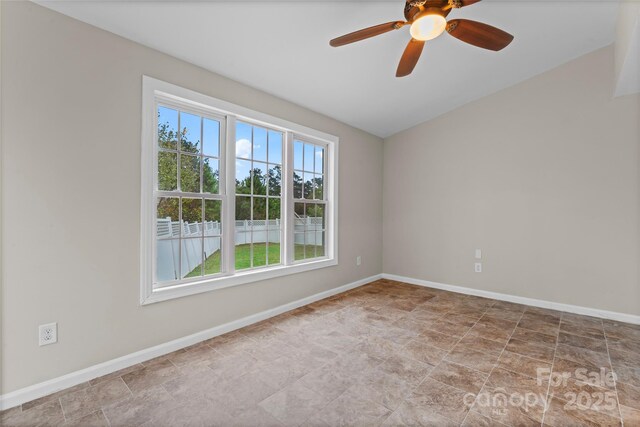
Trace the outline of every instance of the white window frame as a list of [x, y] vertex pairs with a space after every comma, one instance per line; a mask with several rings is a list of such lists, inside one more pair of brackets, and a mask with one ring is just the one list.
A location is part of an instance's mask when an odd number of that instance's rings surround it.
[[[145, 305], [157, 302], [307, 271], [338, 265], [338, 142], [338, 137], [221, 100], [147, 76], [142, 76], [141, 196], [140, 249], [140, 304]], [[225, 141], [220, 140], [220, 195], [214, 197], [223, 201], [222, 223], [223, 231], [223, 274], [210, 277], [195, 278], [172, 285], [154, 288], [156, 239], [155, 234], [156, 221], [155, 202], [157, 179], [156, 162], [158, 150], [156, 138], [157, 126], [157, 103], [183, 105], [190, 111], [202, 110], [206, 115], [226, 118], [221, 124], [226, 131]], [[242, 121], [280, 131], [284, 133], [282, 187], [282, 223], [281, 242], [284, 242], [280, 265], [235, 272], [231, 254], [235, 251], [235, 243], [235, 120]], [[323, 183], [326, 200], [325, 257], [302, 261], [294, 261], [293, 163], [293, 139], [300, 139], [325, 147], [325, 182]]]

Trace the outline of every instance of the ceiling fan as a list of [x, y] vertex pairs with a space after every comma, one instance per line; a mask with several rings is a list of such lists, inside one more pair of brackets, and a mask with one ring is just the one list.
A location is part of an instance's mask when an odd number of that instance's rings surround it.
[[486, 24], [466, 19], [452, 19], [447, 22], [446, 18], [452, 9], [469, 6], [481, 0], [406, 0], [404, 11], [405, 21], [394, 21], [362, 29], [331, 40], [329, 45], [336, 47], [359, 41], [410, 25], [411, 38], [402, 56], [396, 72], [396, 77], [402, 77], [411, 74], [420, 57], [426, 41], [436, 38], [446, 30], [451, 35], [465, 42], [475, 46], [495, 51], [501, 50], [511, 43], [514, 37], [510, 34]]

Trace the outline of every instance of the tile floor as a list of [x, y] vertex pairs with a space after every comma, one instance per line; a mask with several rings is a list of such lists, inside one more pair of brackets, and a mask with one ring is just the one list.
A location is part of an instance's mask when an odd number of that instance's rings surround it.
[[154, 426], [302, 426], [487, 425], [552, 425], [640, 425], [640, 326], [570, 314], [381, 280], [312, 304], [265, 321], [2, 412], [1, 425]]

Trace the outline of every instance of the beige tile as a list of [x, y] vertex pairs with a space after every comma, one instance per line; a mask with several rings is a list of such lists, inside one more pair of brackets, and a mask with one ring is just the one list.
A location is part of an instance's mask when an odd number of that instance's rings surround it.
[[109, 427], [110, 425], [104, 414], [102, 410], [99, 410], [79, 418], [71, 420], [66, 421], [63, 425], [65, 427]]
[[524, 341], [511, 338], [508, 343], [505, 350], [545, 362], [549, 363], [552, 362], [554, 355], [554, 348], [549, 347], [542, 345], [533, 343], [528, 341]]
[[81, 417], [89, 414], [105, 406], [125, 399], [132, 396], [131, 392], [121, 377], [113, 380], [102, 382], [90, 387], [62, 396], [60, 400], [64, 414], [67, 419], [72, 419]]
[[478, 323], [469, 330], [468, 334], [477, 336], [494, 341], [506, 343], [510, 337], [512, 333], [513, 329], [505, 329], [485, 324]]
[[540, 395], [544, 398], [546, 395], [549, 385], [548, 376], [540, 377], [532, 377], [499, 368], [495, 368], [489, 376], [486, 383], [488, 387], [498, 388], [513, 391], [519, 391], [523, 393], [530, 392]]
[[491, 420], [493, 425], [520, 426], [540, 426], [544, 409], [544, 401], [539, 396], [531, 395], [524, 395], [518, 391], [513, 392], [498, 388], [489, 387], [485, 385], [482, 390], [477, 396], [476, 400], [473, 406], [472, 412], [476, 412]]
[[103, 411], [110, 424], [115, 426], [124, 425], [139, 425], [152, 419], [157, 412], [169, 406], [177, 406], [178, 404], [161, 385], [145, 390], [136, 395], [103, 407]]
[[597, 339], [589, 338], [582, 336], [574, 335], [564, 332], [560, 332], [558, 338], [558, 343], [560, 344], [583, 348], [593, 351], [605, 353], [607, 352], [607, 345], [603, 339]]
[[428, 378], [414, 391], [411, 397], [407, 399], [408, 403], [419, 407], [427, 411], [431, 411], [459, 423], [463, 421], [476, 395], [452, 387], [435, 380]]
[[[609, 349], [616, 351], [622, 351], [631, 353], [640, 354], [640, 341], [636, 341], [625, 339], [609, 339]], [[640, 364], [640, 358], [638, 358], [638, 364]]]
[[584, 382], [600, 387], [614, 389], [615, 385], [611, 369], [607, 367], [596, 367], [586, 364], [582, 364], [574, 361], [555, 357], [553, 365], [554, 378], [571, 378], [579, 381]]
[[447, 351], [428, 344], [423, 341], [419, 338], [417, 338], [408, 343], [404, 348], [404, 354], [409, 357], [424, 363], [435, 365], [439, 363], [447, 353]]
[[500, 355], [504, 348], [506, 343], [499, 341], [495, 341], [477, 336], [473, 335], [465, 335], [454, 348], [457, 349], [464, 349], [480, 351], [489, 354], [495, 355], [496, 357]]
[[619, 400], [620, 404], [640, 411], [640, 388], [637, 388], [625, 383], [617, 382], [616, 385]]
[[393, 355], [376, 368], [379, 370], [387, 374], [394, 376], [407, 383], [409, 387], [414, 388], [422, 381], [433, 368], [433, 366], [401, 355]]
[[391, 412], [387, 407], [368, 399], [357, 392], [350, 389], [322, 409], [316, 418], [330, 426], [374, 426], [379, 425], [388, 417]]
[[565, 324], [576, 326], [586, 327], [598, 329], [603, 329], [603, 320], [599, 318], [588, 316], [576, 314], [568, 313], [563, 313], [561, 318], [561, 322]]
[[24, 411], [19, 408], [13, 409], [8, 411], [4, 411], [0, 417], [1, 425], [9, 427], [18, 426], [54, 426], [62, 424], [65, 420], [61, 406], [58, 400], [52, 400]]
[[478, 320], [478, 324], [483, 325], [490, 326], [496, 328], [502, 329], [508, 331], [513, 331], [517, 324], [519, 320], [505, 319], [500, 317], [496, 317], [489, 314], [484, 314], [482, 318]]
[[[210, 401], [200, 397], [195, 397], [180, 403], [180, 405], [164, 407], [153, 415], [153, 418], [140, 426], [146, 427], [179, 427], [183, 426], [218, 427], [225, 427], [233, 425], [234, 418], [227, 413], [223, 407], [216, 405], [212, 405]], [[128, 427], [130, 424], [121, 427]]]
[[224, 379], [232, 379], [259, 368], [265, 364], [250, 355], [245, 353], [242, 353], [235, 356], [229, 356], [222, 358], [216, 360], [207, 366], [214, 372], [214, 373]]
[[430, 426], [455, 427], [460, 424], [446, 418], [427, 408], [408, 402], [405, 402], [386, 419], [382, 425], [386, 427], [405, 426]]
[[95, 378], [89, 381], [90, 385], [95, 385], [101, 382], [110, 380], [121, 377], [126, 374], [143, 368], [145, 366], [141, 364], [134, 364], [134, 365], [127, 367], [112, 373], [101, 376], [102, 377]]
[[202, 365], [205, 366], [210, 364], [214, 361], [222, 358], [225, 356], [206, 345], [201, 345], [180, 353], [176, 353], [167, 358], [178, 368], [186, 366]]
[[301, 383], [297, 382], [270, 396], [263, 401], [259, 403], [259, 406], [282, 423], [288, 425], [298, 425], [304, 422], [308, 418], [326, 406], [330, 400], [304, 386]]
[[552, 365], [551, 363], [544, 362], [505, 350], [501, 355], [498, 361], [498, 365], [497, 366], [503, 369], [522, 374], [536, 379], [538, 376], [546, 373], [547, 377], [551, 371]]
[[485, 353], [475, 350], [467, 348], [454, 348], [451, 352], [446, 355], [445, 359], [487, 373], [491, 372], [498, 360], [498, 355]]
[[236, 415], [225, 425], [235, 427], [243, 427], [247, 426], [256, 427], [279, 427], [289, 425], [279, 421], [259, 405], [256, 405], [244, 410], [239, 414]]
[[450, 312], [445, 314], [442, 318], [442, 320], [452, 323], [466, 326], [471, 327], [478, 321], [478, 317], [472, 317], [454, 312]]
[[557, 398], [550, 399], [550, 405], [545, 414], [544, 420], [544, 424], [549, 426], [560, 427], [572, 425], [607, 426], [614, 426], [621, 425], [620, 419], [592, 410], [579, 408], [564, 401]]
[[624, 422], [624, 426], [631, 427], [640, 427], [640, 411], [620, 404], [620, 410], [623, 422]]
[[[364, 331], [358, 326], [352, 325], [354, 329], [344, 328], [340, 331], [334, 331], [326, 334], [313, 337], [310, 341], [318, 345], [328, 349], [336, 353], [342, 353], [352, 351], [360, 342], [357, 337], [370, 332], [370, 328]], [[354, 331], [353, 336], [348, 332]]]
[[404, 380], [399, 376], [387, 373], [379, 367], [363, 376], [360, 376], [355, 384], [348, 389], [349, 393], [359, 395], [366, 399], [384, 406], [392, 411], [396, 409], [402, 401], [409, 397], [412, 391], [415, 386], [408, 381]]
[[444, 334], [431, 330], [426, 330], [421, 333], [419, 337], [426, 343], [433, 346], [447, 351], [452, 349], [458, 342], [460, 338]]
[[477, 394], [482, 388], [488, 375], [486, 373], [469, 368], [452, 362], [442, 361], [430, 372], [429, 376], [434, 379], [443, 383], [471, 393]]
[[232, 396], [234, 404], [226, 404], [225, 409], [231, 416], [235, 417], [264, 400], [278, 391], [278, 389], [262, 380], [260, 376], [252, 373], [248, 373], [232, 380], [227, 380], [217, 384], [214, 399], [207, 397], [215, 402], [225, 402], [227, 396]]
[[168, 359], [161, 359], [147, 365], [142, 369], [136, 370], [123, 375], [122, 378], [128, 387], [134, 394], [144, 390], [161, 384], [179, 375], [180, 373], [176, 366]]
[[466, 325], [460, 324], [451, 323], [440, 319], [431, 322], [428, 326], [428, 328], [434, 331], [442, 333], [447, 335], [459, 337], [463, 337], [471, 327]]
[[604, 320], [603, 322], [606, 335], [607, 338], [629, 339], [637, 341], [640, 341], [640, 328], [636, 325], [608, 320]]
[[560, 332], [564, 332], [569, 333], [575, 335], [586, 337], [594, 339], [605, 340], [604, 330], [602, 325], [592, 326], [588, 326], [580, 324], [566, 322], [563, 320], [560, 325]]
[[336, 398], [350, 387], [357, 382], [359, 376], [351, 374], [337, 371], [332, 364], [328, 364], [313, 371], [299, 379], [298, 383], [323, 396], [329, 401]]
[[614, 367], [613, 371], [615, 372], [618, 381], [624, 383], [628, 384], [637, 388], [640, 388], [640, 367], [631, 367], [622, 365], [620, 366]]
[[492, 426], [496, 424], [496, 422], [490, 418], [480, 414], [472, 410], [470, 410], [461, 426], [466, 427], [488, 427]]
[[588, 409], [606, 414], [616, 418], [620, 418], [620, 411], [618, 406], [617, 395], [614, 389], [601, 388], [596, 386], [578, 381], [572, 378], [568, 378], [561, 381], [552, 381], [549, 390], [549, 400], [553, 397], [563, 400], [571, 405], [577, 410]]
[[86, 388], [90, 386], [89, 382], [85, 382], [80, 384], [43, 397], [38, 399], [33, 400], [29, 402], [22, 404], [22, 410], [25, 411], [29, 409], [47, 402], [53, 401], [57, 401], [60, 397], [69, 393], [81, 390]]
[[517, 327], [513, 332], [512, 338], [517, 339], [521, 341], [526, 341], [531, 343], [536, 344], [542, 345], [550, 347], [555, 347], [557, 343], [557, 335], [549, 335], [533, 331], [519, 327]]
[[519, 322], [517, 326], [521, 328], [528, 329], [537, 332], [549, 335], [557, 335], [559, 330], [559, 324], [547, 323], [538, 321], [534, 319], [528, 318], [522, 318]]
[[412, 331], [395, 326], [395, 323], [383, 328], [372, 328], [371, 335], [383, 339], [387, 340], [400, 345], [404, 345], [416, 337], [419, 333]]
[[614, 367], [617, 366], [640, 367], [640, 359], [637, 353], [628, 352], [613, 348], [609, 348], [609, 355], [612, 363]]
[[296, 381], [313, 370], [314, 363], [302, 363], [294, 356], [284, 356], [270, 363], [268, 363], [258, 368], [253, 372], [263, 381], [276, 389], [280, 389]]
[[601, 367], [609, 368], [610, 370], [609, 357], [604, 353], [591, 351], [583, 348], [573, 346], [558, 344], [555, 351], [555, 357], [575, 362], [584, 366], [592, 367], [598, 369]]
[[367, 354], [373, 358], [384, 359], [398, 353], [398, 352], [402, 351], [402, 345], [395, 343], [395, 342], [374, 336], [369, 336], [362, 339], [360, 343], [356, 346], [354, 351]]

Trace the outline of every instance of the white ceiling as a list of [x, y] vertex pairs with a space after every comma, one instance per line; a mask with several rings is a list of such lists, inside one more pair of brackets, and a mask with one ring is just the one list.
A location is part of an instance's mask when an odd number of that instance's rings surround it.
[[613, 42], [618, 5], [617, 1], [495, 1], [487, 0], [452, 12], [449, 17], [473, 19], [493, 25], [513, 34], [516, 38], [505, 50], [496, 53], [467, 45], [445, 34], [426, 45], [422, 57], [412, 75], [399, 79], [395, 77], [395, 69], [409, 37], [408, 27], [341, 48], [331, 48], [327, 42], [332, 38], [370, 25], [402, 19], [404, 0], [384, 1], [196, 2], [42, 1], [38, 3], [65, 14], [321, 113], [382, 137], [388, 136], [521, 81]]

